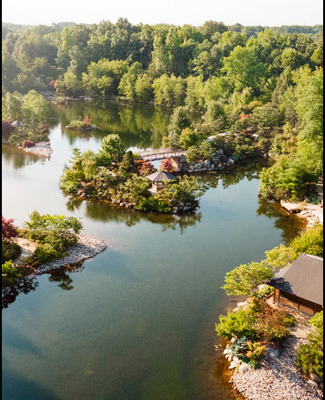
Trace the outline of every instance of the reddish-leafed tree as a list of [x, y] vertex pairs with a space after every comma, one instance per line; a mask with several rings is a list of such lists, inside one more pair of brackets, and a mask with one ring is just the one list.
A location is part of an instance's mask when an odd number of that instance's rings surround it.
[[152, 172], [153, 168], [153, 167], [150, 161], [143, 161], [143, 164], [142, 162], [139, 168], [139, 171], [141, 175], [146, 176], [150, 174]]
[[167, 159], [163, 159], [160, 164], [160, 169], [161, 169], [166, 172], [172, 172], [174, 168], [172, 158], [165, 158]]
[[2, 215], [2, 240], [9, 241], [14, 240], [12, 239], [18, 236], [18, 232], [16, 228], [14, 227], [13, 222], [15, 220], [11, 219], [5, 219]]
[[91, 119], [87, 116], [84, 116], [86, 117], [83, 119], [83, 124], [85, 127], [89, 127], [93, 124], [92, 123]]
[[14, 129], [11, 125], [12, 121], [9, 119], [4, 119], [6, 120], [2, 121], [2, 136], [6, 137], [10, 135], [10, 134]]
[[27, 140], [23, 140], [22, 144], [22, 148], [29, 148], [35, 146], [35, 142], [33, 141]]
[[55, 85], [56, 81], [55, 80], [51, 80], [49, 83], [49, 85], [51, 88], [55, 88]]

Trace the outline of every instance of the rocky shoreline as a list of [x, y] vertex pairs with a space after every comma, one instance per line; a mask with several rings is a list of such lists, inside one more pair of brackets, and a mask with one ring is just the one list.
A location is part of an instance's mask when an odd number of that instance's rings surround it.
[[37, 274], [42, 274], [69, 264], [77, 264], [95, 256], [105, 250], [107, 244], [103, 240], [98, 238], [94, 236], [79, 235], [78, 242], [75, 246], [70, 248], [67, 254], [64, 258], [48, 263], [41, 265], [37, 270]]
[[23, 151], [27, 153], [36, 155], [38, 156], [50, 158], [50, 157], [53, 152], [52, 148], [50, 146], [50, 142], [37, 142], [39, 143], [35, 143], [35, 145], [31, 147], [23, 147], [25, 148], [20, 147]]
[[[285, 339], [280, 348], [274, 349], [268, 346], [265, 357], [261, 360], [260, 368], [256, 369], [252, 369], [249, 364], [243, 362], [237, 357], [233, 355], [230, 347], [236, 338], [234, 338], [227, 344], [223, 353], [229, 364], [228, 367], [229, 372], [233, 371], [231, 377], [227, 379], [233, 386], [236, 391], [247, 400], [264, 400], [268, 399], [287, 400], [312, 400], [323, 399], [323, 383], [321, 379], [315, 375], [310, 378], [303, 374], [296, 365], [296, 349], [302, 344], [307, 343], [306, 335], [311, 329], [307, 319], [302, 314], [295, 310], [290, 310], [290, 314], [294, 316], [296, 320], [295, 326], [290, 328], [291, 335]], [[238, 303], [236, 308], [245, 307], [248, 301]]]
[[68, 265], [78, 264], [86, 260], [95, 256], [103, 251], [107, 248], [107, 244], [103, 240], [93, 236], [82, 235], [78, 234], [78, 243], [74, 246], [70, 248], [65, 257], [42, 265], [36, 269], [30, 274], [21, 279], [15, 279], [13, 287], [9, 287], [2, 288], [2, 308], [8, 307], [8, 304], [13, 302], [18, 294], [22, 292], [26, 294], [30, 291], [35, 289], [39, 282], [35, 282], [35, 277], [37, 276]]
[[299, 345], [307, 342], [306, 339], [289, 336], [286, 340], [278, 358], [273, 354], [269, 354], [261, 363], [260, 369], [248, 369], [242, 373], [234, 373], [230, 380], [233, 384], [236, 390], [242, 394], [248, 400], [264, 400], [268, 399], [287, 400], [310, 400], [323, 399], [323, 392], [315, 381], [309, 380], [301, 374], [296, 366], [296, 355], [295, 351]]

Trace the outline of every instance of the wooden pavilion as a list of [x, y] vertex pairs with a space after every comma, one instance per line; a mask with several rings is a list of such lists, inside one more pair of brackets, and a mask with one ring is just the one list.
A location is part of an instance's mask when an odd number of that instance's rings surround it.
[[165, 181], [170, 181], [177, 180], [177, 177], [170, 173], [169, 173], [162, 170], [152, 173], [146, 177], [152, 181], [152, 187], [150, 191], [155, 193], [162, 189]]
[[274, 295], [274, 303], [283, 304], [310, 315], [313, 315], [317, 312], [323, 310], [323, 258], [304, 253], [299, 255], [297, 259], [289, 266], [282, 269], [271, 278], [267, 283], [269, 285], [275, 288]]

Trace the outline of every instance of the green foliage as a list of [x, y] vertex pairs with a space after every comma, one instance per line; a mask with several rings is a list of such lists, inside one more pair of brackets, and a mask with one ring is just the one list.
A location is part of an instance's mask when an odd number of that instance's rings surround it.
[[319, 376], [319, 377], [323, 377], [323, 310], [321, 313], [317, 313], [310, 319], [310, 324], [315, 327], [315, 330], [307, 335], [308, 344], [300, 345], [296, 352], [297, 356], [297, 366], [301, 368], [303, 372], [309, 375], [313, 373]]
[[13, 260], [21, 254], [21, 248], [17, 243], [13, 242], [9, 242], [2, 240], [2, 264], [6, 262], [6, 261]]
[[227, 272], [225, 279], [225, 285], [221, 287], [226, 291], [227, 295], [251, 295], [256, 294], [258, 285], [262, 284], [266, 280], [271, 278], [273, 274], [270, 268], [266, 266], [262, 263], [252, 262], [253, 263], [241, 265], [229, 272]]
[[152, 85], [154, 96], [155, 105], [157, 104], [169, 107], [178, 107], [184, 105], [185, 91], [186, 83], [181, 77], [177, 77], [173, 75], [170, 78], [167, 74], [163, 74], [163, 75], [153, 81]]
[[12, 279], [16, 278], [20, 279], [23, 278], [22, 274], [14, 267], [11, 260], [2, 263], [2, 274], [5, 274], [7, 278]]
[[312, 318], [310, 318], [309, 322], [310, 326], [313, 326], [317, 328], [321, 328], [323, 325], [323, 309], [322, 311], [315, 313]]
[[293, 239], [290, 244], [291, 250], [292, 248], [294, 260], [302, 253], [307, 253], [313, 255], [320, 256], [318, 257], [323, 257], [323, 224], [317, 224], [307, 230], [302, 234]]
[[102, 140], [100, 152], [101, 157], [101, 161], [104, 165], [109, 166], [113, 164], [113, 163], [117, 164], [122, 161], [126, 150], [125, 146], [118, 135], [111, 134], [104, 137]]
[[219, 315], [219, 324], [216, 324], [215, 329], [218, 335], [225, 338], [230, 339], [234, 336], [238, 338], [246, 337], [252, 339], [256, 337], [256, 331], [254, 326], [256, 319], [250, 310], [245, 310], [240, 307], [237, 311], [233, 312], [228, 312], [227, 316]]
[[110, 61], [104, 58], [96, 62], [92, 62], [88, 65], [86, 74], [85, 71], [82, 75], [82, 83], [88, 94], [92, 95], [96, 95], [105, 98], [111, 95], [118, 95], [118, 87], [123, 75], [127, 72], [128, 66], [127, 61], [121, 60], [116, 60]]
[[273, 270], [280, 269], [285, 267], [294, 261], [294, 257], [293, 250], [289, 247], [282, 244], [281, 245], [265, 252], [266, 257], [262, 262], [271, 267], [272, 267]]
[[253, 369], [259, 368], [261, 359], [262, 359], [264, 355], [267, 347], [260, 342], [250, 342], [249, 340], [248, 344], [248, 348], [250, 349], [246, 352], [246, 356], [249, 360], [249, 363]]
[[29, 215], [30, 220], [24, 223], [24, 229], [20, 232], [26, 238], [39, 244], [32, 257], [32, 261], [37, 265], [58, 258], [63, 257], [68, 249], [72, 246], [76, 244], [78, 239], [77, 234], [82, 230], [82, 225], [78, 218], [72, 217], [66, 217], [63, 215], [56, 215], [52, 216], [48, 214], [40, 215], [36, 210]]
[[293, 156], [289, 157], [283, 155], [278, 158], [276, 163], [269, 168], [265, 168], [261, 171], [260, 176], [261, 181], [260, 188], [260, 194], [265, 197], [272, 198], [277, 200], [284, 199], [296, 201], [303, 198], [306, 194], [306, 182], [316, 183], [317, 179], [317, 175], [308, 171], [308, 170], [298, 157]]
[[191, 147], [196, 145], [204, 140], [204, 136], [199, 134], [191, 129], [187, 127], [182, 130], [180, 135], [179, 142], [179, 144], [183, 147], [181, 148], [187, 149]]
[[171, 183], [167, 186], [171, 187], [172, 201], [176, 202], [176, 204], [182, 203], [186, 205], [191, 205], [195, 204], [198, 200], [205, 192], [206, 188], [203, 182], [198, 180], [195, 176], [183, 176], [176, 182]]

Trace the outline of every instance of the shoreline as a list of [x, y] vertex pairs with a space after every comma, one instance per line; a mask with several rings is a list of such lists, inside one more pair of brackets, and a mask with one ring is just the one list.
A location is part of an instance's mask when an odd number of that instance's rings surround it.
[[[37, 268], [33, 268], [33, 272], [21, 279], [15, 279], [13, 286], [2, 287], [2, 309], [8, 307], [8, 305], [14, 301], [18, 294], [22, 292], [26, 294], [32, 290], [35, 290], [38, 285], [38, 281], [34, 282], [35, 278], [40, 275], [71, 265], [82, 263], [86, 260], [94, 257], [105, 250], [109, 246], [106, 242], [98, 237], [78, 234], [78, 243], [71, 247], [68, 251], [65, 257], [59, 259], [48, 263], [43, 264]], [[30, 242], [26, 239], [24, 239], [24, 244], [22, 247], [22, 256], [30, 256], [37, 246], [33, 246], [33, 251], [30, 247], [32, 242]], [[16, 261], [19, 265], [21, 259]]]
[[36, 155], [42, 157], [50, 158], [53, 152], [52, 148], [50, 146], [50, 142], [43, 142], [45, 141], [41, 142], [35, 143], [35, 145], [31, 147], [25, 148], [19, 147], [21, 146], [17, 147], [25, 152], [25, 153], [30, 154]]
[[92, 258], [98, 254], [102, 252], [107, 248], [107, 244], [101, 239], [94, 236], [83, 235], [79, 234], [78, 242], [68, 250], [67, 255], [63, 258], [47, 263], [43, 264], [37, 269], [38, 273], [36, 274], [41, 274], [46, 273], [52, 270], [63, 267], [67, 265], [74, 264], [78, 264], [88, 259]]
[[264, 400], [272, 398], [279, 400], [310, 400], [323, 399], [323, 393], [318, 387], [317, 383], [310, 380], [306, 377], [302, 375], [296, 365], [296, 356], [295, 351], [299, 345], [307, 342], [306, 339], [300, 338], [290, 335], [286, 340], [282, 348], [278, 358], [271, 354], [262, 360], [260, 368], [255, 370], [251, 369], [242, 373], [234, 373], [230, 379], [236, 390], [248, 400]]
[[[225, 369], [223, 372], [223, 379], [227, 382], [232, 385], [233, 389], [245, 400], [266, 400], [272, 398], [279, 400], [318, 400], [323, 399], [323, 391], [321, 386], [303, 373], [296, 365], [296, 350], [299, 345], [307, 343], [306, 335], [310, 331], [310, 327], [305, 316], [297, 311], [287, 307], [285, 311], [291, 314], [297, 319], [295, 325], [289, 329], [291, 333], [285, 340], [281, 346], [277, 349], [270, 348], [262, 360], [260, 368], [254, 369], [239, 361], [239, 364], [245, 366], [245, 368], [240, 367], [237, 373], [234, 369], [233, 363], [237, 364], [236, 357], [232, 356], [229, 345], [223, 345], [223, 356], [225, 364]], [[236, 307], [243, 307], [246, 302], [239, 302]]]

